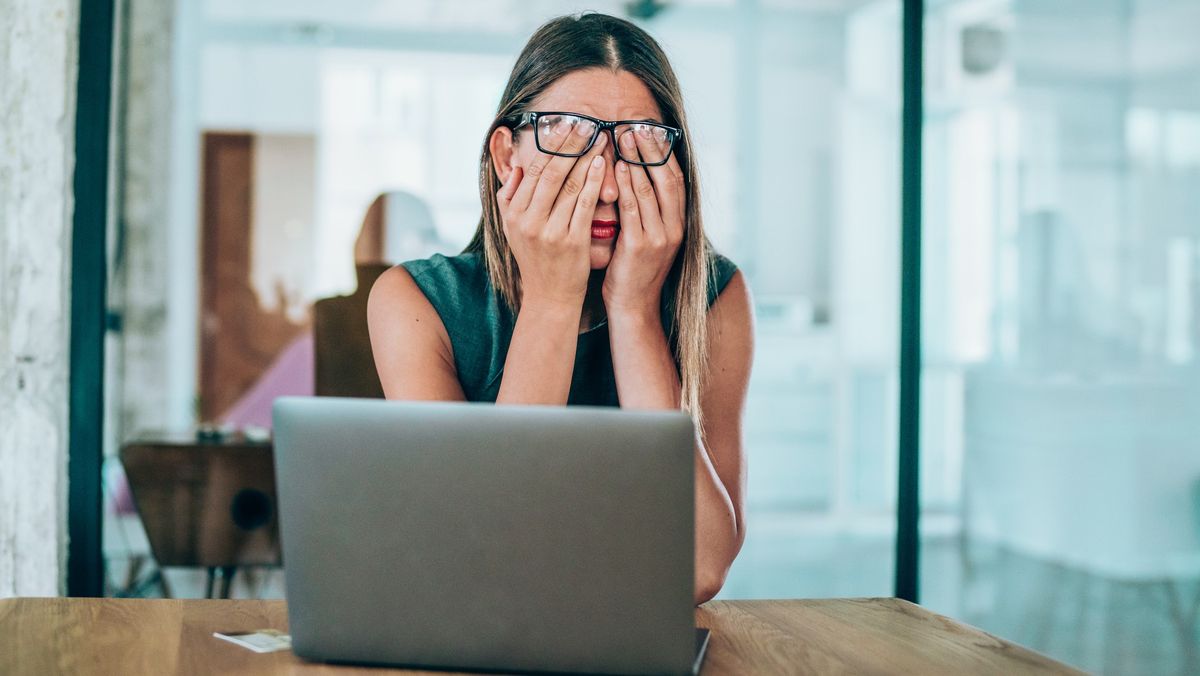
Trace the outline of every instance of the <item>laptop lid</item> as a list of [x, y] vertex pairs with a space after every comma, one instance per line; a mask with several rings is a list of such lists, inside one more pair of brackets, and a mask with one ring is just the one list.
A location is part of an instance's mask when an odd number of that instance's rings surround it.
[[309, 659], [441, 668], [631, 674], [691, 674], [698, 656], [693, 614], [694, 442], [692, 420], [681, 411], [635, 412], [618, 409], [284, 397], [275, 403], [275, 460], [291, 634], [296, 654]]

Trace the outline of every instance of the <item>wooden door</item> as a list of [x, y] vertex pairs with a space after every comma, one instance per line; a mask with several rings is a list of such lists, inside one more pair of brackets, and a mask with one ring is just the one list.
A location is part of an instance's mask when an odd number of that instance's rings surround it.
[[272, 312], [263, 310], [251, 282], [255, 138], [248, 133], [205, 133], [203, 143], [201, 299], [199, 384], [200, 394], [199, 408], [201, 421], [217, 421], [258, 380], [286, 345], [308, 329], [307, 323], [297, 324], [290, 321], [282, 307]]

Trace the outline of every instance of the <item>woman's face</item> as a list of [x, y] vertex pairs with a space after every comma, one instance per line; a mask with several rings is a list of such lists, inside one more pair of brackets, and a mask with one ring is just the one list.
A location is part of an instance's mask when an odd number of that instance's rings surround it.
[[[588, 68], [567, 74], [546, 89], [528, 108], [532, 111], [576, 112], [604, 120], [647, 120], [663, 121], [660, 109], [648, 87], [636, 76], [624, 70], [614, 72], [606, 68]], [[512, 131], [502, 126], [494, 132], [491, 144], [493, 163], [502, 182], [506, 182], [513, 166], [527, 167], [540, 152], [536, 147], [533, 128], [527, 125], [517, 132], [517, 142], [512, 144]], [[610, 138], [603, 152], [606, 162], [605, 174], [592, 220], [619, 224], [618, 191], [615, 175], [615, 156]], [[590, 261], [593, 271], [608, 267], [620, 230], [618, 226], [615, 236], [605, 238], [593, 237], [591, 241]]]

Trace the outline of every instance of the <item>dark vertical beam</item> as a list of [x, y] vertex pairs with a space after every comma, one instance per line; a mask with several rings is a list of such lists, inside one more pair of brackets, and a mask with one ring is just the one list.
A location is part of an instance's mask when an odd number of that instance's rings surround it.
[[895, 583], [895, 596], [916, 603], [919, 598], [919, 510], [919, 453], [921, 353], [921, 283], [923, 72], [924, 0], [903, 0], [903, 85], [902, 152], [901, 311], [899, 393], [898, 493]]
[[103, 454], [103, 394], [106, 285], [106, 227], [114, 14], [114, 0], [80, 0], [79, 51], [75, 131], [74, 204], [71, 257], [68, 488], [68, 533], [67, 592], [69, 596], [102, 596], [103, 590], [101, 467]]

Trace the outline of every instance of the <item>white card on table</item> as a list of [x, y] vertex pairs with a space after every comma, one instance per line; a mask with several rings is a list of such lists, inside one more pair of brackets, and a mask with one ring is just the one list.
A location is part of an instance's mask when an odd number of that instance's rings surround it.
[[213, 636], [230, 642], [258, 653], [267, 653], [290, 649], [291, 645], [290, 636], [277, 630], [269, 629], [263, 629], [254, 632], [225, 634], [218, 632], [214, 632]]

